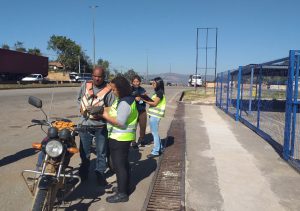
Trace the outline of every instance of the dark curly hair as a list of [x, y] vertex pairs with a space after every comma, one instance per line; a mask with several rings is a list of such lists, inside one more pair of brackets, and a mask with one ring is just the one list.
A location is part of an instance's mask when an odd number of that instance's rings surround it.
[[122, 97], [130, 96], [132, 91], [132, 90], [131, 86], [129, 82], [125, 77], [121, 76], [118, 76], [113, 79], [112, 79], [111, 83], [115, 84], [116, 87], [118, 92], [119, 92], [119, 98], [124, 98]]
[[131, 80], [132, 83], [136, 78], [140, 83], [141, 81], [141, 77], [138, 75], [134, 75]]

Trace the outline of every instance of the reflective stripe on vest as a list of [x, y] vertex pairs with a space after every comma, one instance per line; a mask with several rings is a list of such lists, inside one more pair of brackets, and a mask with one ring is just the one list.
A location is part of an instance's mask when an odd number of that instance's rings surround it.
[[92, 115], [88, 112], [87, 111], [87, 107], [90, 106], [94, 107], [99, 106], [103, 106], [104, 104], [104, 100], [105, 96], [109, 93], [111, 89], [109, 85], [108, 84], [100, 91], [95, 95], [93, 91], [93, 82], [91, 81], [87, 82], [86, 83], [86, 88], [84, 93], [81, 99], [81, 107], [80, 109], [81, 113], [84, 117], [88, 117], [88, 118], [93, 120], [100, 119], [97, 117]]
[[[166, 99], [164, 94], [163, 97], [160, 101], [157, 106], [153, 107], [149, 107], [148, 111], [148, 115], [153, 116], [160, 118], [164, 117], [165, 113], [166, 103]], [[158, 96], [155, 94], [150, 98], [153, 100]]]
[[[118, 141], [131, 141], [135, 140], [136, 136], [136, 130], [138, 114], [135, 101], [133, 101], [133, 102], [130, 106], [130, 114], [126, 122], [126, 127], [122, 128], [112, 125], [108, 123], [107, 125], [108, 133], [108, 137], [112, 139], [114, 139]], [[109, 114], [111, 117], [116, 118], [117, 116], [117, 106], [118, 108], [119, 99], [116, 99], [110, 109]]]

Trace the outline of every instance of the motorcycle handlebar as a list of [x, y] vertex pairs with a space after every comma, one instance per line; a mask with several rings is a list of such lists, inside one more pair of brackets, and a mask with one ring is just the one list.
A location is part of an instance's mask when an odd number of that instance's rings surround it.
[[36, 125], [46, 125], [46, 126], [50, 124], [45, 120], [42, 120], [32, 119], [31, 122]]

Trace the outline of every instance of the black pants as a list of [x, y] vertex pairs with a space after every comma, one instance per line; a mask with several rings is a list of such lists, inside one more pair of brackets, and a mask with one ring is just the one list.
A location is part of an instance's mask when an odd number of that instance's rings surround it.
[[130, 169], [128, 157], [130, 145], [131, 141], [118, 141], [114, 139], [109, 139], [109, 147], [112, 160], [114, 168], [116, 175], [118, 187], [118, 191], [121, 193], [125, 193], [128, 194], [130, 178], [129, 177], [130, 173]]

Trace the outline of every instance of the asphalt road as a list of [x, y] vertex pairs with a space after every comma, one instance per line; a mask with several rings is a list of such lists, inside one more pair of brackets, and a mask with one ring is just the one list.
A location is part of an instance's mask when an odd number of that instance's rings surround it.
[[[41, 141], [45, 135], [38, 127], [27, 128], [30, 123], [31, 119], [42, 119], [44, 114], [37, 109], [28, 104], [28, 97], [31, 95], [38, 97], [43, 100], [43, 107], [45, 112], [51, 117], [66, 117], [76, 122], [79, 114], [76, 100], [79, 87], [72, 87], [68, 88], [49, 88], [13, 90], [0, 90], [0, 103], [1, 107], [0, 112], [0, 125], [2, 131], [0, 137], [0, 192], [1, 196], [0, 201], [1, 210], [29, 210], [32, 202], [32, 198], [20, 174], [23, 169], [33, 169], [35, 165], [37, 156], [36, 152], [31, 149], [31, 143]], [[131, 160], [134, 182], [136, 189], [134, 193], [130, 196], [130, 201], [122, 204], [112, 205], [106, 203], [107, 190], [97, 186], [95, 180], [94, 175], [91, 175], [89, 181], [81, 185], [69, 199], [63, 210], [141, 210], [145, 198], [153, 175], [156, 167], [156, 160], [149, 161], [145, 157], [150, 151], [151, 147], [144, 147], [146, 148], [131, 152]], [[183, 88], [181, 87], [166, 87], [166, 94], [168, 103], [166, 117], [161, 121], [160, 131], [161, 137], [165, 138], [176, 107], [176, 103]], [[79, 155], [75, 155], [71, 162], [74, 167], [78, 167], [80, 162]], [[107, 179], [113, 184], [116, 182], [113, 176]], [[153, 91], [149, 85], [146, 89], [150, 95]], [[149, 132], [149, 127], [146, 131]]]

